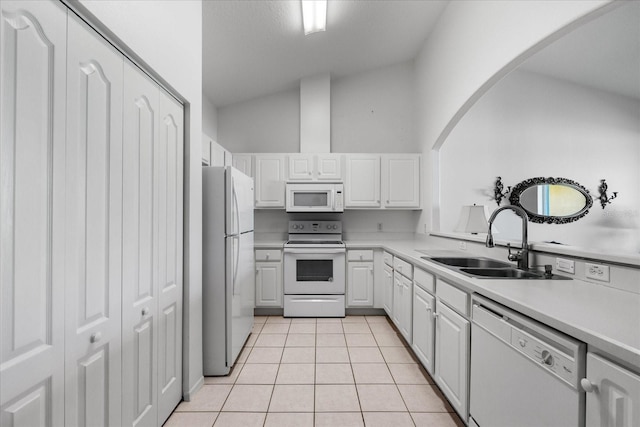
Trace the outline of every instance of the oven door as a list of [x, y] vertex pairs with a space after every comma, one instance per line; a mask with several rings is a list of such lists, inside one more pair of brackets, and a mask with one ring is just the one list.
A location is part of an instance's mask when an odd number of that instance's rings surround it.
[[345, 294], [345, 248], [319, 248], [284, 248], [284, 293], [289, 295], [312, 294]]

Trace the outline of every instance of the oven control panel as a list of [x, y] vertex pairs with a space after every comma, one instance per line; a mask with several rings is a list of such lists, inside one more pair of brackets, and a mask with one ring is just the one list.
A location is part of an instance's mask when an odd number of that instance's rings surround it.
[[292, 234], [298, 233], [311, 234], [342, 234], [342, 221], [305, 221], [299, 220], [297, 221], [289, 221], [289, 233]]

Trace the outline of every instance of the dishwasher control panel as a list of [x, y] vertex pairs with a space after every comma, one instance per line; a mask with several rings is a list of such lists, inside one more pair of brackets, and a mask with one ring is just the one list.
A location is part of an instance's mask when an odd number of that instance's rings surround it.
[[578, 373], [576, 367], [576, 361], [572, 358], [557, 349], [552, 347], [546, 343], [520, 329], [511, 328], [511, 346], [535, 361], [552, 373], [559, 377], [570, 385], [574, 386], [578, 380]]

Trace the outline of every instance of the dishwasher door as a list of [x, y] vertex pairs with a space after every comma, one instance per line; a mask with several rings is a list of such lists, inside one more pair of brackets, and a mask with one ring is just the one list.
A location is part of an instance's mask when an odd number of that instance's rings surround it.
[[[536, 355], [548, 350], [532, 349], [531, 353], [532, 357], [520, 351], [518, 342], [523, 332], [511, 324], [507, 316], [502, 316], [474, 304], [471, 345], [470, 415], [479, 427], [580, 427], [584, 425], [584, 394], [552, 372], [555, 367], [546, 365], [544, 359], [549, 353], [544, 354], [541, 361], [534, 361]], [[528, 346], [535, 339], [528, 334], [532, 329], [525, 328]], [[544, 349], [556, 350], [545, 342]], [[559, 363], [555, 368], [562, 370], [564, 366]], [[516, 346], [512, 345], [515, 337]]]

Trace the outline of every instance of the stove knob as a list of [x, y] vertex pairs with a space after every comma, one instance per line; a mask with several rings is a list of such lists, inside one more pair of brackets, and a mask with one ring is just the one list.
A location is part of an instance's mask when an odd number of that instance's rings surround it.
[[300, 227], [296, 224], [295, 224], [291, 227], [294, 229], [298, 229]]
[[304, 229], [304, 225], [300, 224], [302, 225], [299, 226], [300, 230]]
[[337, 225], [333, 225], [333, 228], [334, 230], [338, 228], [338, 226]]

